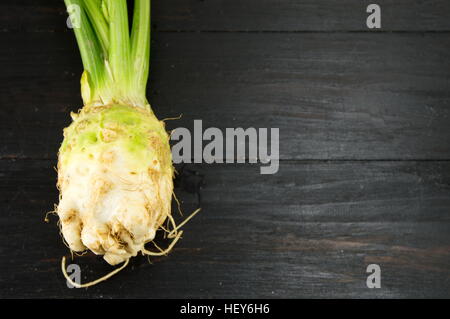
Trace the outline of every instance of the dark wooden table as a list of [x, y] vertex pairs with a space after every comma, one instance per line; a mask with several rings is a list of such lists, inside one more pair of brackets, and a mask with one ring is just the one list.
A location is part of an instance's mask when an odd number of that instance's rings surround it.
[[[186, 167], [206, 177], [202, 193], [202, 213], [185, 227], [185, 237], [167, 258], [135, 258], [127, 269], [103, 284], [87, 289], [68, 289], [60, 270], [60, 257], [69, 254], [59, 235], [56, 216], [44, 223], [44, 216], [58, 199], [54, 166], [63, 128], [70, 123], [69, 113], [81, 107], [79, 80], [82, 68], [73, 33], [65, 25], [66, 14], [62, 1], [15, 0], [0, 3], [0, 115], [0, 297], [100, 297], [199, 298], [246, 297], [293, 298], [329, 297], [358, 298], [450, 297], [450, 1], [378, 0], [382, 13], [382, 29], [376, 31], [366, 28], [366, 7], [371, 1], [349, 0], [175, 0], [153, 1], [153, 34], [151, 72], [148, 96], [159, 118], [184, 115], [181, 120], [169, 122], [169, 129], [193, 126], [193, 119], [202, 119], [204, 127], [279, 127], [281, 165], [277, 175], [259, 175], [259, 164], [191, 164]], [[82, 281], [93, 279], [112, 269], [101, 258], [90, 255], [75, 260], [82, 266]], [[370, 289], [366, 287], [366, 266], [377, 263], [381, 268], [381, 289]], [[182, 187], [176, 188], [186, 214], [196, 206], [198, 197]]]

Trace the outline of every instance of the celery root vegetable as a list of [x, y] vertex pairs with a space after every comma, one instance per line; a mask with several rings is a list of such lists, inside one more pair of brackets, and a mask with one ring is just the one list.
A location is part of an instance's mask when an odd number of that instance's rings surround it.
[[[77, 252], [89, 249], [96, 254], [103, 255], [108, 264], [128, 263], [129, 258], [139, 254], [160, 255], [166, 253], [180, 237], [182, 233], [175, 224], [171, 215], [171, 202], [173, 191], [173, 169], [168, 135], [164, 123], [155, 117], [146, 98], [146, 87], [149, 70], [150, 40], [150, 0], [135, 0], [132, 26], [129, 32], [126, 0], [64, 0], [70, 14], [75, 7], [78, 25], [72, 21], [84, 68], [81, 80], [81, 90], [84, 106], [77, 114], [72, 114], [73, 122], [64, 131], [64, 140], [59, 150], [58, 165], [58, 187], [60, 191], [60, 200], [56, 210], [64, 238], [71, 250]], [[150, 252], [143, 246], [154, 239], [156, 231], [161, 228], [168, 232], [172, 243], [166, 251]], [[161, 225], [167, 220], [171, 222], [171, 231]], [[63, 257], [63, 271], [66, 276]]]

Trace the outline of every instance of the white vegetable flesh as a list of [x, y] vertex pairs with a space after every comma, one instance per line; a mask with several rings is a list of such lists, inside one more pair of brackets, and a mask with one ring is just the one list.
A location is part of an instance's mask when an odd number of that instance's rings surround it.
[[64, 132], [65, 138], [60, 150], [58, 164], [58, 186], [60, 190], [60, 200], [57, 210], [61, 223], [62, 233], [71, 250], [79, 252], [88, 249], [99, 255], [104, 255], [104, 259], [111, 265], [115, 265], [128, 259], [144, 249], [144, 245], [155, 238], [155, 233], [171, 213], [171, 200], [173, 189], [173, 169], [169, 143], [169, 137], [165, 130], [163, 122], [157, 120], [150, 108], [146, 109], [122, 105], [109, 105], [105, 106], [86, 106], [77, 114], [73, 115], [74, 121]]

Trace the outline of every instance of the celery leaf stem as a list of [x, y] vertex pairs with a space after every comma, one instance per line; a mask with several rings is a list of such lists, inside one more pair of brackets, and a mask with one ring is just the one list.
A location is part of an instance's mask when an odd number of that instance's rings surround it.
[[[81, 0], [64, 0], [71, 19], [73, 29], [75, 34], [85, 71], [87, 70], [90, 89], [90, 97], [96, 96], [96, 91], [101, 88], [104, 80], [104, 63], [102, 59], [102, 49], [88, 19], [83, 4]], [[91, 101], [83, 101], [86, 103]]]
[[88, 15], [99, 41], [102, 46], [105, 57], [108, 57], [109, 41], [109, 27], [103, 14], [101, 7], [101, 1], [95, 0], [84, 0], [84, 4]]
[[145, 98], [146, 92], [146, 88], [149, 72], [150, 46], [150, 0], [135, 0], [131, 40], [131, 59], [132, 63], [133, 85], [138, 94]]
[[130, 41], [128, 21], [127, 5], [126, 0], [108, 0], [107, 4], [109, 16], [109, 29], [110, 33], [109, 60], [114, 79], [115, 89], [123, 94], [127, 92], [129, 88], [130, 50]]

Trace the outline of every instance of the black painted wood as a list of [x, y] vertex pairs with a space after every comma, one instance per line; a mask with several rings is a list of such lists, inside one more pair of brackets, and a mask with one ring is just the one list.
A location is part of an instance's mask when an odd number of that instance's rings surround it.
[[[87, 289], [68, 289], [60, 271], [60, 256], [69, 254], [60, 237], [55, 215], [45, 224], [44, 217], [58, 199], [55, 170], [57, 149], [62, 138], [62, 128], [70, 123], [69, 113], [80, 108], [79, 79], [82, 69], [73, 34], [66, 27], [62, 0], [20, 0], [0, 3], [0, 212], [0, 298], [13, 297], [120, 297], [177, 298], [269, 297], [414, 298], [450, 297], [450, 124], [449, 1], [381, 1], [383, 33], [370, 31], [364, 27], [366, 1], [331, 1], [253, 1], [179, 0], [153, 1], [152, 68], [148, 96], [160, 119], [184, 114], [182, 120], [167, 122], [169, 130], [181, 126], [190, 128], [194, 119], [203, 119], [205, 127], [280, 127], [280, 171], [274, 175], [259, 175], [259, 165], [239, 164], [187, 165], [206, 177], [201, 193], [203, 211], [185, 227], [185, 236], [169, 256], [151, 259], [152, 265], [143, 257], [134, 258], [128, 268], [106, 283]], [[94, 279], [112, 269], [100, 258], [90, 254], [75, 260], [83, 269], [83, 281]], [[186, 215], [199, 204], [188, 183], [182, 182], [176, 191]], [[382, 267], [382, 289], [366, 288], [366, 267], [373, 262]]]
[[[153, 17], [152, 21], [155, 28], [162, 31], [287, 31], [291, 32], [306, 31], [371, 31], [366, 27], [367, 6], [375, 1], [346, 0], [209, 0], [166, 0], [152, 2]], [[450, 9], [450, 3], [445, 0], [379, 0], [375, 2], [382, 8], [382, 31], [450, 31], [450, 23], [448, 16]], [[0, 31], [25, 31], [29, 32], [56, 31], [62, 31], [66, 29], [66, 16], [63, 1], [57, 0], [18, 0], [0, 3], [0, 10], [6, 14], [0, 15]]]
[[153, 7], [160, 18], [155, 21], [157, 27], [163, 30], [193, 30], [197, 31], [206, 30], [238, 31], [370, 31], [366, 24], [366, 19], [369, 14], [365, 12], [368, 5], [374, 3], [380, 5], [382, 12], [382, 31], [450, 31], [450, 22], [445, 17], [446, 13], [450, 12], [450, 5], [449, 1], [435, 0], [430, 1], [392, 0], [367, 1], [355, 0], [234, 0], [207, 0], [203, 1], [193, 0], [171, 0], [154, 3]]
[[[154, 38], [149, 98], [157, 114], [162, 118], [184, 115], [181, 120], [168, 122], [168, 128], [193, 127], [193, 119], [202, 119], [204, 127], [279, 127], [281, 136], [280, 153], [282, 159], [450, 159], [450, 126], [450, 61], [448, 57], [450, 38], [441, 34], [381, 34], [335, 33], [327, 34], [169, 33], [157, 33]], [[82, 69], [73, 35], [68, 32], [41, 35], [37, 33], [0, 33], [0, 41], [14, 44], [1, 58], [5, 67], [0, 76], [2, 82], [0, 131], [4, 139], [0, 154], [1, 158], [53, 158], [62, 139], [62, 128], [70, 123], [69, 112], [80, 108], [79, 79]]]
[[[2, 238], [8, 238], [6, 245], [2, 240], [1, 284], [0, 293], [3, 297], [153, 297], [157, 298], [196, 297], [448, 297], [450, 257], [450, 221], [448, 213], [450, 202], [450, 164], [446, 162], [323, 162], [283, 163], [278, 174], [270, 177], [259, 174], [258, 165], [189, 165], [206, 176], [206, 185], [202, 192], [203, 211], [185, 227], [185, 237], [168, 257], [154, 258], [150, 265], [144, 257], [134, 259], [131, 266], [118, 276], [103, 284], [86, 290], [67, 289], [59, 267], [60, 257], [68, 252], [59, 235], [55, 216], [48, 225], [42, 220], [57, 199], [54, 183], [56, 177], [53, 161], [23, 160], [16, 161], [4, 160], [0, 162], [0, 194]], [[83, 268], [83, 280], [92, 279], [111, 269], [99, 258], [89, 255], [75, 259]], [[368, 289], [365, 284], [367, 264], [376, 263], [382, 267], [382, 289]], [[186, 213], [196, 205], [196, 196], [176, 189]]]

